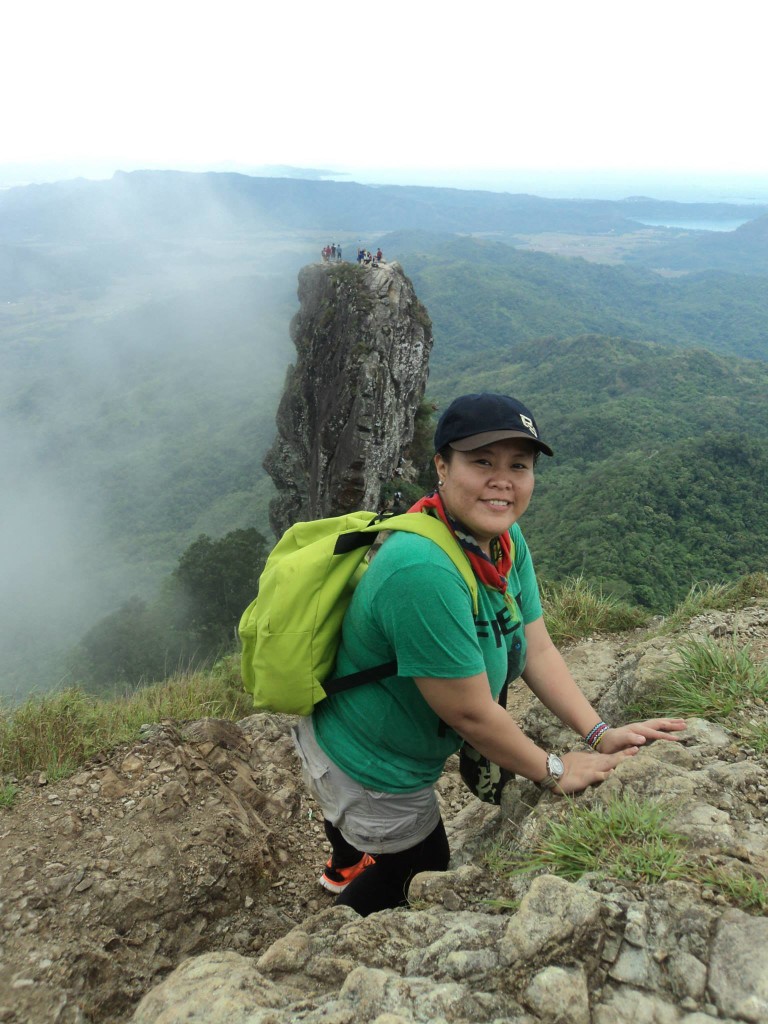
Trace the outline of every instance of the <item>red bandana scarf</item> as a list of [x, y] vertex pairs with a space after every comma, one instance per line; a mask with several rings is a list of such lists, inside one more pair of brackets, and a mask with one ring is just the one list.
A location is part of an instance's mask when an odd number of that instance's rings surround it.
[[459, 521], [450, 516], [446, 509], [439, 491], [434, 491], [415, 503], [407, 512], [412, 513], [424, 512], [442, 520], [452, 533], [467, 555], [477, 578], [487, 587], [497, 590], [506, 595], [508, 574], [511, 568], [511, 542], [507, 531], [492, 540], [490, 547], [491, 553], [490, 557], [482, 550], [464, 525]]

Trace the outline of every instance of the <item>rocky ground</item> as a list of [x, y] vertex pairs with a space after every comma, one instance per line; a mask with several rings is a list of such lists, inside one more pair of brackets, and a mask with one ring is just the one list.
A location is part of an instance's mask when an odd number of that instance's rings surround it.
[[[419, 876], [411, 890], [415, 908], [358, 919], [316, 884], [327, 851], [317, 809], [302, 790], [285, 716], [255, 715], [236, 724], [210, 720], [145, 727], [133, 745], [120, 748], [63, 781], [28, 778], [13, 809], [0, 811], [0, 1021], [21, 1024], [217, 1023], [238, 1024], [345, 1024], [422, 1022], [495, 1022], [705, 1024], [713, 1020], [768, 1021], [768, 918], [736, 908], [731, 899], [686, 880], [635, 888], [591, 877], [574, 884], [549, 876], [499, 879], [485, 867], [484, 851], [497, 845], [527, 851], [564, 804], [527, 783], [512, 783], [500, 810], [480, 804], [462, 787], [454, 758], [438, 784], [455, 860], [447, 874]], [[768, 878], [766, 759], [725, 728], [694, 720], [682, 744], [655, 744], [621, 767], [606, 784], [579, 799], [600, 802], [627, 791], [668, 802], [671, 822], [712, 865], [745, 867], [757, 877]], [[566, 655], [581, 685], [607, 720], [616, 720], [621, 706], [644, 691], [668, 664], [677, 638], [638, 633], [616, 639], [596, 639], [576, 646]], [[744, 610], [703, 616], [689, 624], [686, 634], [750, 641], [758, 657], [768, 658], [768, 606], [758, 601]], [[530, 733], [555, 748], [566, 745], [558, 725], [518, 690], [509, 706]]]
[[[256, 955], [307, 917], [332, 905], [333, 897], [317, 884], [328, 850], [318, 810], [301, 785], [289, 731], [291, 720], [284, 716], [255, 715], [236, 724], [215, 720], [148, 726], [134, 745], [120, 748], [71, 777], [52, 784], [43, 775], [25, 780], [14, 808], [0, 814], [0, 1020], [34, 1024], [57, 1021], [117, 1022], [125, 1019], [138, 997], [185, 957], [207, 950], [236, 950], [247, 955]], [[440, 782], [446, 817], [475, 802], [452, 769]]]

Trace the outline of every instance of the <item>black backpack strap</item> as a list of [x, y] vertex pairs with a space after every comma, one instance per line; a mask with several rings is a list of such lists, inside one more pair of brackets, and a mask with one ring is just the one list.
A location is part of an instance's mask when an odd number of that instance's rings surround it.
[[352, 532], [339, 534], [334, 549], [334, 554], [344, 554], [349, 552], [358, 548], [370, 548], [375, 539], [376, 534], [367, 533], [359, 531], [350, 531]]
[[322, 686], [327, 695], [338, 693], [365, 683], [376, 681], [397, 674], [397, 661], [390, 662], [341, 677], [326, 681]]
[[[386, 663], [333, 679], [328, 680], [322, 684], [323, 689], [328, 696], [347, 690], [366, 683], [376, 681], [397, 674], [397, 661]], [[359, 548], [370, 547], [375, 539], [376, 535], [369, 532], [353, 531], [347, 533], [340, 534], [335, 545], [334, 554], [344, 554]], [[381, 522], [386, 516], [382, 513], [371, 518], [371, 525], [376, 522]]]

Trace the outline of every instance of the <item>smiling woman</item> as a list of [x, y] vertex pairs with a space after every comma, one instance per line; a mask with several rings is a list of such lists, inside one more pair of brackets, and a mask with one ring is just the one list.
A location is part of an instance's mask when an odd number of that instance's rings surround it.
[[435, 439], [436, 448], [435, 463], [442, 502], [449, 513], [468, 528], [483, 552], [490, 557], [490, 542], [511, 528], [527, 509], [534, 488], [534, 466], [540, 452], [552, 456], [552, 450], [538, 437], [538, 430], [531, 414], [523, 405], [510, 397], [485, 394], [464, 396], [453, 403], [442, 418]]
[[[362, 915], [406, 903], [411, 877], [422, 870], [446, 870], [450, 854], [434, 786], [447, 759], [466, 743], [506, 772], [519, 774], [562, 796], [601, 782], [626, 757], [648, 740], [670, 738], [685, 726], [681, 720], [656, 719], [614, 729], [605, 724], [580, 691], [545, 628], [533, 562], [518, 522], [526, 511], [533, 490], [535, 462], [541, 452], [552, 455], [527, 407], [507, 395], [483, 394], [458, 397], [441, 416], [435, 437], [437, 488], [414, 505], [408, 512], [434, 516], [446, 526], [479, 582], [475, 616], [469, 586], [447, 552], [422, 535], [396, 532], [387, 539], [360, 580], [345, 617], [335, 674], [345, 676], [395, 661], [398, 674], [338, 693], [316, 705], [312, 716], [301, 719], [293, 732], [306, 784], [321, 806], [332, 851], [319, 883]], [[593, 749], [562, 754], [541, 749], [524, 734], [497, 699], [506, 684], [520, 675], [537, 697]]]
[[454, 451], [450, 448], [436, 457], [435, 464], [439, 475], [438, 486], [446, 509], [452, 517], [464, 523], [484, 553], [490, 557], [490, 542], [513, 525], [527, 509], [534, 487], [534, 467], [536, 450], [530, 441], [512, 439], [498, 441], [468, 452]]

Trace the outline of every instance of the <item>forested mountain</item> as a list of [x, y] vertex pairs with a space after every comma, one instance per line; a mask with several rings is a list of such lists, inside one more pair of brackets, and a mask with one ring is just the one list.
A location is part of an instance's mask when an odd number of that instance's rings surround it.
[[554, 579], [582, 572], [610, 592], [655, 609], [665, 609], [684, 596], [693, 582], [726, 580], [768, 565], [768, 363], [722, 357], [712, 353], [596, 336], [583, 336], [575, 339], [532, 341], [509, 349], [496, 368], [483, 367], [461, 379], [464, 390], [496, 389], [526, 398], [556, 456], [539, 462], [537, 489], [523, 525], [541, 575]]
[[[295, 303], [296, 271], [333, 238], [350, 257], [360, 240], [382, 240], [387, 258], [401, 260], [436, 328], [428, 397], [438, 405], [460, 391], [487, 388], [514, 393], [532, 405], [557, 453], [544, 465], [526, 528], [545, 576], [583, 570], [611, 589], [662, 608], [702, 577], [714, 579], [765, 566], [768, 534], [765, 517], [768, 291], [753, 277], [712, 272], [706, 247], [739, 237], [741, 260], [759, 265], [754, 253], [764, 246], [765, 217], [732, 232], [688, 234], [704, 272], [668, 278], [637, 266], [604, 265], [520, 250], [497, 240], [522, 231], [633, 232], [632, 212], [652, 217], [652, 199], [619, 203], [548, 200], [446, 189], [376, 187], [328, 182], [142, 172], [103, 182], [69, 182], [0, 192], [0, 476], [2, 487], [0, 690], [48, 685], [66, 677], [65, 649], [133, 596], [154, 601], [158, 587], [201, 533], [219, 539], [230, 531], [254, 527], [268, 538], [266, 506], [272, 491], [260, 462], [274, 435], [274, 415], [292, 350], [287, 332]], [[45, 607], [45, 630], [34, 627]]]
[[665, 611], [684, 598], [694, 582], [723, 582], [766, 568], [768, 564], [768, 441], [744, 436], [742, 432], [722, 433], [713, 431], [674, 443], [664, 442], [615, 455], [609, 462], [588, 463], [581, 471], [567, 468], [544, 479], [533, 514], [529, 513], [524, 524], [541, 576], [552, 579], [578, 573], [601, 584], [605, 591], [652, 609]]
[[670, 279], [648, 271], [620, 266], [608, 266], [540, 253], [518, 251], [502, 243], [463, 237], [397, 232], [386, 237], [387, 252], [394, 252], [402, 260], [427, 306], [441, 344], [437, 346], [432, 361], [433, 375], [462, 373], [478, 360], [496, 356], [500, 347], [543, 336], [566, 337], [586, 331], [685, 346], [699, 346], [723, 353], [768, 359], [768, 289], [751, 278], [714, 272]]
[[[647, 451], [710, 431], [720, 433], [742, 432], [745, 437], [768, 440], [768, 362], [725, 357], [699, 349], [677, 349], [662, 345], [585, 334], [576, 338], [535, 340], [505, 348], [496, 364], [486, 361], [461, 377], [461, 385], [470, 390], [501, 390], [525, 392], [545, 420], [559, 456], [573, 465], [606, 459], [631, 449]], [[438, 375], [431, 392], [444, 401], [455, 391], [455, 384], [446, 389]]]

